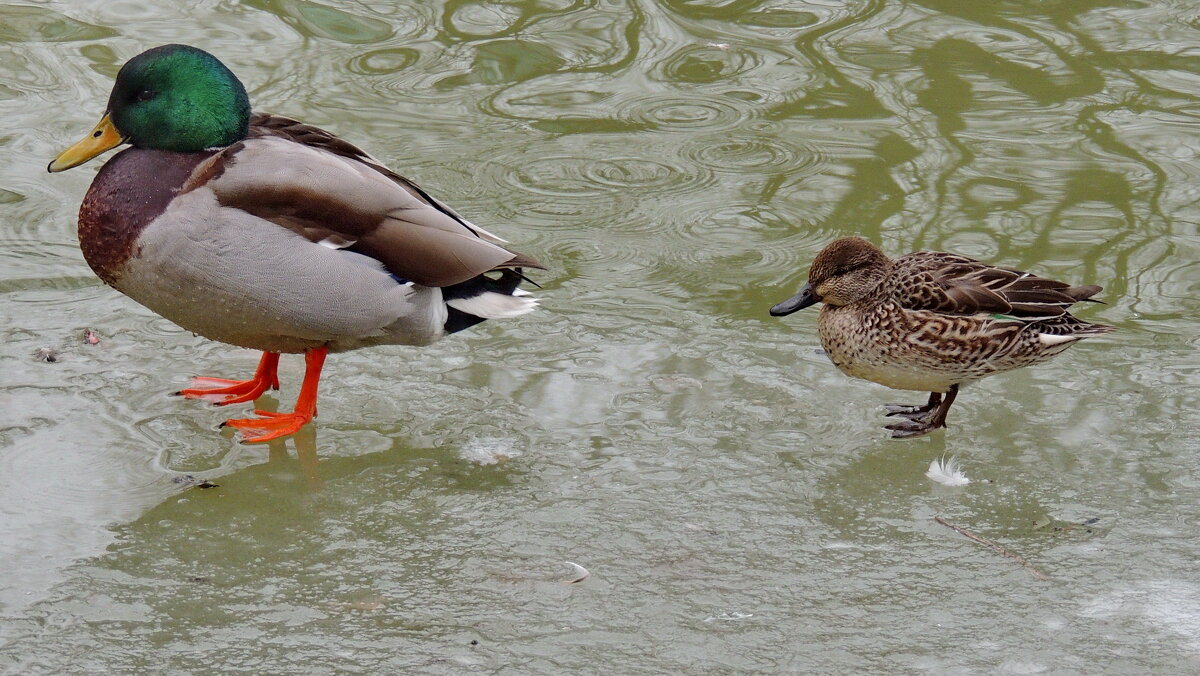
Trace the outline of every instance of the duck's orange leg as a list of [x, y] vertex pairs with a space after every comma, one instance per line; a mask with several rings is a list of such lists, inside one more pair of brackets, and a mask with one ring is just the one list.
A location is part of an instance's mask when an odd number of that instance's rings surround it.
[[178, 396], [203, 400], [219, 405], [225, 405], [255, 400], [268, 389], [279, 389], [277, 370], [280, 354], [273, 352], [264, 352], [253, 377], [246, 381], [241, 381], [204, 377], [193, 377], [192, 387], [176, 392]]
[[242, 440], [248, 443], [264, 442], [294, 433], [314, 418], [317, 412], [317, 392], [320, 375], [328, 350], [324, 347], [305, 352], [306, 370], [294, 411], [290, 413], [279, 413], [260, 410], [253, 411], [258, 418], [228, 420], [224, 424], [241, 430]]

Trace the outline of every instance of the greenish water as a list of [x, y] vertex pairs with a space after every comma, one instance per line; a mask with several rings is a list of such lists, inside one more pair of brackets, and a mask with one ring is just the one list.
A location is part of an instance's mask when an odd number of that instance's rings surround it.
[[[191, 3], [191, 8], [129, 2], [0, 4], [0, 505], [0, 671], [13, 674], [131, 672], [723, 673], [727, 672], [1184, 673], [1200, 669], [1198, 334], [1200, 186], [1200, 18], [1183, 0], [819, 2], [322, 2], [262, 0]], [[164, 396], [194, 375], [246, 376], [258, 355], [192, 337], [99, 283], [80, 257], [75, 212], [97, 165], [49, 177], [45, 163], [95, 124], [119, 64], [149, 45], [186, 41], [216, 53], [246, 81], [256, 107], [317, 123], [360, 145], [552, 269], [537, 275], [544, 309], [516, 320], [491, 322], [425, 349], [383, 348], [333, 356], [325, 368], [319, 423], [287, 443], [243, 447], [215, 428], [230, 412]], [[774, 320], [766, 308], [793, 292], [813, 255], [831, 238], [864, 234], [893, 254], [938, 247], [1106, 289], [1084, 316], [1122, 330], [1078, 346], [1048, 365], [990, 379], [963, 391], [945, 433], [910, 441], [887, 440], [880, 405], [923, 398], [843, 377], [816, 350], [815, 311]], [[930, 459], [957, 455], [974, 484], [952, 490], [924, 478]], [[934, 522], [938, 515], [1022, 555], [1048, 580]], [[283, 406], [291, 406], [303, 366], [293, 357], [282, 365]], [[33, 358], [39, 347], [58, 351], [54, 364]], [[576, 585], [571, 560], [593, 573]]]

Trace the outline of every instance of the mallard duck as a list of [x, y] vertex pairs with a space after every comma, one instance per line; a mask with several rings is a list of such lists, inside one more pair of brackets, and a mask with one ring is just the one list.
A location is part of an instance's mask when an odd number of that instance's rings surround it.
[[814, 258], [806, 283], [796, 295], [771, 308], [770, 314], [780, 317], [821, 302], [817, 328], [823, 347], [834, 364], [845, 374], [899, 389], [931, 392], [927, 404], [919, 406], [887, 405], [888, 414], [902, 419], [887, 427], [895, 438], [919, 436], [945, 426], [947, 414], [961, 386], [990, 375], [1046, 361], [1082, 339], [1110, 333], [1115, 327], [1081, 321], [1067, 312], [1069, 306], [1093, 297], [1102, 288], [1094, 285], [1074, 286], [1014, 269], [997, 267], [953, 253], [923, 251], [891, 259], [865, 238], [845, 237], [832, 242]]
[[257, 417], [227, 421], [248, 442], [262, 442], [296, 432], [316, 415], [317, 386], [326, 354], [382, 344], [426, 345], [487, 319], [519, 316], [535, 309], [536, 301], [520, 288], [523, 268], [543, 268], [535, 259], [507, 248], [503, 240], [476, 226], [357, 147], [322, 129], [273, 114], [252, 113], [244, 84], [216, 57], [196, 47], [173, 44], [153, 48], [129, 60], [119, 71], [104, 114], [91, 133], [48, 164], [50, 173], [73, 168], [120, 144], [131, 145], [101, 167], [82, 203], [78, 226], [81, 249], [88, 264], [104, 282], [185, 329], [213, 340], [264, 352], [254, 375], [246, 382], [199, 377], [178, 394], [223, 405], [252, 401], [278, 384], [276, 370], [281, 353], [304, 353], [307, 368], [293, 412], [254, 411]]

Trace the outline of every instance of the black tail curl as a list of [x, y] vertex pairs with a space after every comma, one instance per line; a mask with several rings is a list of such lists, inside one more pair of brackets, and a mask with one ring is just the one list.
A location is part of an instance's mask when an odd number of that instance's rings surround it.
[[[461, 283], [442, 288], [444, 301], [462, 298], [470, 298], [489, 292], [511, 295], [518, 289], [522, 281], [528, 281], [535, 286], [539, 286], [523, 275], [520, 268], [507, 268], [502, 270], [498, 278], [481, 275]], [[443, 328], [448, 333], [455, 333], [471, 327], [486, 320], [486, 318], [475, 316], [448, 306], [448, 316]]]

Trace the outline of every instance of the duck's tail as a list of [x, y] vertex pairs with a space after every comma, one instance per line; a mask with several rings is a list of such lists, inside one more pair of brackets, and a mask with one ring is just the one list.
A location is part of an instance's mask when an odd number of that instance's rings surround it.
[[1092, 323], [1081, 320], [1068, 313], [1064, 314], [1058, 317], [1033, 323], [1038, 333], [1038, 338], [1046, 347], [1061, 345], [1065, 346], [1083, 339], [1100, 336], [1116, 330], [1114, 326]]
[[465, 282], [442, 288], [443, 298], [448, 308], [448, 315], [444, 328], [447, 333], [454, 333], [475, 325], [487, 319], [511, 318], [532, 312], [538, 305], [538, 300], [518, 287], [524, 278], [519, 267], [502, 269], [498, 278], [481, 275]]

